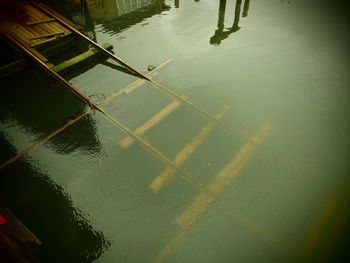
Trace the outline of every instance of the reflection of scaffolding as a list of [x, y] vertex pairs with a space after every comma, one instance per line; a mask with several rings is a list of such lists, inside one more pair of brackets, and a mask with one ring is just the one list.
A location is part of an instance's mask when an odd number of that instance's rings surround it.
[[165, 4], [163, 0], [130, 1], [101, 0], [100, 1], [94, 0], [86, 0], [86, 3], [88, 11], [87, 21], [93, 29], [94, 25], [90, 22], [99, 21], [105, 30], [111, 33], [111, 34], [115, 34], [130, 26], [141, 22], [145, 19], [151, 17], [164, 11], [169, 9], [170, 7]]
[[127, 0], [85, 0], [87, 8], [92, 19], [106, 19], [106, 20], [118, 17], [135, 11], [142, 8], [155, 4], [161, 1], [157, 0], [147, 0], [143, 1], [131, 0], [125, 1]]
[[115, 17], [119, 15], [119, 11], [117, 3], [117, 1], [113, 0], [85, 0], [86, 6], [89, 13], [91, 17], [95, 19], [102, 18], [108, 19], [111, 18]]
[[[240, 29], [239, 24], [240, 19], [241, 9], [242, 0], [236, 0], [233, 25], [227, 30], [225, 30], [224, 22], [225, 20], [226, 2], [226, 0], [220, 0], [219, 10], [217, 30], [216, 30], [214, 35], [210, 38], [210, 43], [214, 45], [218, 45], [222, 42], [221, 41], [227, 38], [233, 33], [237, 32]], [[247, 17], [248, 15], [250, 0], [245, 0], [243, 8], [242, 16]]]

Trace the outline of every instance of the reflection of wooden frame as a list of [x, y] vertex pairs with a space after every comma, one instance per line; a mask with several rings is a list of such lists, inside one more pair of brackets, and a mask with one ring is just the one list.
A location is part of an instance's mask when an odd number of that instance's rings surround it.
[[88, 11], [91, 18], [96, 19], [105, 18], [103, 19], [108, 19], [119, 16], [119, 9], [116, 0], [85, 0]]
[[44, 34], [37, 36], [29, 38], [29, 40], [35, 40], [45, 38], [53, 38], [51, 37], [62, 35], [66, 33], [62, 31], [58, 32], [56, 32]]

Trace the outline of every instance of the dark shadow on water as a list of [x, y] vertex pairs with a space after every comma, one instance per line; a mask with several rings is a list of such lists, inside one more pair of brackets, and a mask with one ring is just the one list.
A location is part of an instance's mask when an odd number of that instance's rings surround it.
[[88, 114], [77, 122], [63, 131], [58, 135], [49, 140], [46, 144], [46, 146], [58, 153], [63, 155], [78, 151], [87, 155], [103, 155], [103, 148], [96, 133], [97, 125], [93, 119], [92, 115]]
[[[73, 207], [71, 201], [62, 188], [50, 180], [47, 174], [34, 165], [30, 165], [21, 159], [0, 171], [0, 200], [41, 240], [42, 244], [33, 255], [38, 258], [40, 262], [92, 262], [98, 258], [109, 245], [109, 242], [102, 233], [94, 230], [78, 209]], [[53, 87], [43, 78], [29, 89], [21, 86], [18, 82], [8, 80], [8, 84], [13, 83], [14, 87], [3, 87], [5, 96], [1, 96], [0, 124], [9, 121], [15, 121], [16, 125], [20, 125], [24, 132], [33, 133], [39, 135], [43, 135], [64, 124], [64, 118], [76, 111], [80, 112], [82, 105], [73, 95], [64, 91], [62, 87]], [[79, 122], [79, 131], [74, 130], [74, 125], [60, 136], [54, 137], [47, 145], [56, 152], [62, 154], [66, 154], [78, 149], [85, 152], [92, 153], [100, 152], [101, 148], [96, 132], [96, 125], [92, 117], [88, 115]], [[17, 154], [17, 150], [8, 139], [8, 130], [0, 129], [1, 163]], [[29, 71], [36, 78], [42, 78], [42, 74]]]
[[[27, 131], [31, 133], [44, 134], [51, 132], [55, 127], [63, 125], [63, 120], [72, 114], [80, 111], [84, 108], [84, 104], [74, 95], [56, 81], [36, 69], [28, 68], [28, 69], [12, 76], [2, 79], [2, 94], [0, 98], [0, 122], [5, 122], [13, 120], [23, 127]], [[62, 122], [57, 123], [58, 119]]]
[[9, 159], [17, 154], [17, 150], [13, 147], [12, 146], [10, 142], [6, 139], [5, 132], [4, 130], [0, 130], [0, 163], [2, 163]]
[[114, 69], [127, 74], [138, 77], [140, 77], [134, 73], [130, 71], [124, 67], [117, 65], [108, 61], [104, 61], [102, 64], [112, 69]]
[[[70, 199], [65, 194], [63, 189], [50, 180], [45, 174], [35, 167], [31, 166], [24, 162], [19, 162], [0, 172], [0, 200], [39, 238], [42, 244], [39, 248], [35, 250], [34, 256], [38, 258], [40, 262], [92, 262], [98, 258], [109, 245], [109, 241], [104, 236], [101, 232], [96, 231], [90, 226], [88, 221], [84, 219], [79, 210], [73, 207]], [[16, 152], [11, 146], [7, 145], [6, 149], [1, 149], [9, 152]]]
[[[60, 128], [77, 115], [85, 110], [85, 104], [67, 89], [55, 80], [38, 71], [34, 67], [2, 80], [2, 94], [0, 97], [0, 121], [1, 135], [0, 140], [1, 145], [11, 145], [14, 143], [5, 138], [13, 137], [9, 132], [9, 128], [14, 127], [22, 133], [30, 135], [33, 141], [27, 142], [28, 146], [33, 144], [43, 139], [58, 128]], [[79, 143], [89, 148], [92, 144], [95, 151], [99, 144], [96, 132], [96, 127], [92, 120], [85, 119], [85, 128], [84, 133], [85, 139]], [[72, 147], [64, 147], [59, 141], [55, 147], [58, 152], [63, 152], [68, 153]], [[9, 154], [2, 148], [0, 160], [1, 164]]]
[[[50, 180], [48, 175], [38, 168], [21, 160], [12, 164], [0, 172], [0, 200], [41, 240], [42, 244], [35, 252], [35, 256], [42, 262], [92, 262], [98, 258], [109, 244], [103, 234], [94, 230], [77, 209], [73, 207], [71, 201], [62, 188]], [[2, 80], [2, 95], [0, 99], [0, 158], [1, 164], [18, 153], [18, 149], [14, 148], [13, 142], [8, 139], [12, 137], [11, 130], [6, 129], [8, 125], [15, 125], [24, 133], [29, 133], [38, 141], [63, 125], [73, 116], [81, 112], [85, 106], [69, 91], [37, 70], [31, 68], [18, 74]], [[88, 153], [99, 152], [101, 147], [96, 134], [96, 125], [90, 115], [80, 121], [80, 126], [84, 132], [80, 131], [79, 136], [73, 136], [74, 129], [62, 136], [50, 141], [49, 147], [60, 154], [66, 154], [77, 149]], [[29, 145], [36, 143], [32, 140]], [[70, 136], [74, 137], [73, 141]]]

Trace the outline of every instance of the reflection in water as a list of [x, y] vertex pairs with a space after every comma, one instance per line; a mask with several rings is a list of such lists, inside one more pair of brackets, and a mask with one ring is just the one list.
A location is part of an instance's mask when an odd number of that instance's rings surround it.
[[[8, 169], [3, 170], [0, 175], [0, 198], [2, 202], [14, 212], [33, 233], [41, 240], [42, 244], [35, 252], [36, 256], [42, 262], [92, 262], [98, 258], [109, 245], [109, 243], [101, 232], [96, 232], [82, 216], [79, 211], [72, 207], [72, 203], [64, 192], [64, 190], [53, 182], [42, 172], [35, 167], [31, 166], [24, 162], [20, 162]], [[9, 147], [0, 149], [8, 152], [16, 152], [12, 146], [8, 145]]]
[[88, 11], [91, 18], [96, 19], [104, 18], [105, 19], [109, 19], [115, 17], [119, 15], [119, 10], [118, 5], [116, 0], [85, 0], [86, 6]]
[[85, 0], [87, 8], [90, 14], [93, 19], [106, 19], [106, 20], [120, 16], [130, 13], [147, 6], [158, 3], [164, 1], [154, 0], [146, 0], [142, 1], [134, 0]]
[[94, 24], [94, 21], [101, 23], [104, 29], [112, 34], [117, 33], [133, 25], [143, 21], [145, 19], [154, 15], [159, 14], [164, 11], [170, 9], [170, 7], [164, 3], [164, 0], [147, 0], [143, 1], [131, 0], [86, 0], [86, 4], [88, 12], [87, 20], [90, 21], [90, 25]]
[[16, 150], [6, 138], [6, 136], [5, 131], [0, 130], [0, 163], [2, 163], [4, 162], [16, 154], [17, 152]]
[[108, 61], [104, 61], [102, 64], [108, 67], [125, 73], [131, 75], [138, 77], [139, 76], [129, 70], [121, 66], [115, 64]]
[[[21, 79], [16, 75], [11, 76], [2, 80], [3, 93], [0, 97], [0, 128], [4, 130], [14, 130], [18, 131], [22, 134], [27, 133], [31, 139], [26, 143], [30, 144], [45, 137], [53, 131], [59, 128], [72, 118], [83, 110], [84, 106], [79, 99], [69, 91], [63, 88], [60, 83], [48, 81], [47, 77], [41, 73], [30, 68], [21, 72]], [[79, 142], [82, 149], [87, 151], [99, 149], [100, 148], [96, 133], [96, 128], [91, 119], [84, 119], [85, 133], [81, 135], [85, 137]], [[62, 144], [63, 141], [57, 141], [53, 148], [60, 153], [68, 153], [73, 150], [75, 143], [68, 145]], [[0, 145], [13, 144], [17, 143], [3, 133], [0, 137]], [[31, 83], [30, 88], [25, 84]], [[2, 148], [1, 152], [8, 152]]]
[[[82, 216], [79, 211], [72, 207], [72, 202], [61, 187], [50, 180], [48, 175], [34, 167], [24, 162], [18, 162], [0, 172], [0, 200], [8, 206], [38, 237], [42, 241], [42, 245], [35, 252], [37, 257], [43, 262], [91, 262], [99, 258], [109, 244], [101, 232], [96, 232]], [[20, 130], [22, 137], [26, 132], [37, 140], [63, 125], [62, 120], [74, 112], [81, 110], [81, 104], [76, 97], [55, 83], [49, 83], [42, 75], [35, 71], [30, 70], [21, 72], [22, 76], [19, 80], [17, 74], [2, 80], [3, 88], [3, 94], [0, 98], [0, 158], [1, 164], [15, 155], [18, 151], [15, 146], [19, 142], [11, 140], [12, 128]], [[61, 154], [66, 154], [78, 149], [84, 152], [100, 152], [101, 147], [96, 135], [96, 129], [95, 124], [90, 116], [81, 120], [80, 125], [84, 126], [84, 133], [79, 133], [80, 137], [75, 136], [74, 140], [70, 139], [72, 130], [68, 130], [60, 136], [50, 141], [50, 148]], [[27, 81], [31, 81], [30, 89], [24, 88]], [[55, 250], [55, 257], [51, 254]], [[27, 142], [32, 144], [33, 140]]]
[[[175, 8], [179, 8], [180, 6], [180, 0], [174, 0], [174, 4]], [[200, 2], [200, 0], [194, 0], [194, 2]]]
[[[223, 30], [225, 29], [224, 24], [225, 18], [226, 4], [226, 0], [220, 0], [219, 10], [218, 21], [217, 29], [214, 34], [210, 39], [210, 44], [216, 45], [220, 45], [221, 41], [229, 37], [232, 33], [236, 32], [240, 29], [239, 25], [241, 9], [242, 0], [236, 0], [236, 2], [234, 14], [234, 19], [232, 27], [227, 30]], [[242, 16], [245, 17], [248, 15], [250, 0], [245, 0], [243, 8]]]
[[[95, 127], [97, 126], [94, 120], [90, 114], [86, 115], [86, 116], [79, 120], [78, 124], [73, 125], [66, 129], [61, 133], [53, 138], [49, 142], [51, 150], [52, 149], [56, 152], [63, 155], [78, 151], [82, 154], [97, 155], [102, 155], [103, 149], [99, 140], [98, 136], [96, 132], [97, 128]], [[76, 132], [81, 129], [85, 132]]]

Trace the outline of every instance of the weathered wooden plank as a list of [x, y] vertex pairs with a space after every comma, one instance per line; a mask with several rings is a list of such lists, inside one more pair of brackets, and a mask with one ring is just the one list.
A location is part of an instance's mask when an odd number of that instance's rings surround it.
[[47, 14], [43, 13], [42, 12], [31, 5], [28, 4], [27, 9], [28, 7], [28, 12], [32, 13], [34, 19], [37, 20], [39, 20], [48, 19], [53, 21], [49, 23], [42, 23], [38, 24], [35, 26], [38, 30], [40, 29], [45, 31], [49, 33], [52, 32], [58, 32], [62, 31], [66, 33], [64, 34], [70, 34], [70, 31], [66, 29], [66, 28], [62, 26], [53, 18], [48, 16]]
[[41, 35], [34, 37], [30, 38], [30, 40], [34, 40], [44, 38], [49, 38], [55, 36], [64, 34], [64, 32], [62, 31], [60, 32], [55, 32], [42, 35]]
[[45, 19], [28, 22], [26, 22], [26, 25], [31, 26], [39, 24], [52, 22], [56, 20], [52, 18], [45, 18]]
[[35, 42], [37, 43], [30, 44], [30, 47], [35, 47], [40, 46], [46, 43], [53, 41], [55, 41], [57, 39], [54, 35], [54, 37], [48, 38], [44, 40], [38, 41]]
[[27, 23], [28, 22], [34, 21], [41, 20], [49, 17], [43, 17], [45, 18], [35, 16], [35, 11], [28, 3], [24, 3], [23, 2], [22, 7], [28, 15], [28, 17], [23, 21], [18, 21], [25, 29], [32, 32], [37, 36], [39, 36], [44, 34], [51, 33], [36, 27], [38, 26], [28, 26]]
[[[22, 2], [21, 5], [22, 9], [24, 9], [26, 13], [27, 15], [28, 13], [28, 17], [25, 18], [25, 20], [17, 21], [16, 22], [22, 26], [22, 27], [31, 32], [36, 36], [45, 35], [43, 34], [51, 33], [41, 29], [34, 26], [29, 26], [25, 23], [27, 22], [35, 20], [40, 20], [44, 18], [40, 17], [38, 19], [35, 15], [35, 14], [37, 10], [33, 9], [27, 2]], [[29, 39], [30, 41], [30, 38]]]
[[[53, 18], [49, 18], [47, 15], [40, 12], [32, 6], [28, 4], [26, 4], [25, 7], [27, 11], [28, 14], [30, 14], [30, 21], [39, 21], [45, 19], [51, 19]], [[54, 31], [46, 29], [40, 26], [40, 24], [36, 24], [38, 25], [29, 26], [28, 28], [37, 32], [38, 32], [38, 35], [42, 35], [54, 32]]]
[[[42, 8], [43, 8], [48, 11], [54, 16], [51, 17], [55, 18], [56, 17], [63, 21], [70, 26], [76, 29], [79, 29], [79, 27], [69, 20], [51, 8], [41, 3], [35, 2], [33, 6], [32, 4], [33, 7], [38, 6]], [[37, 11], [44, 15], [46, 15], [46, 14], [42, 12], [36, 8], [35, 8]]]
[[28, 30], [27, 30], [19, 24], [17, 23], [10, 23], [7, 21], [1, 21], [4, 23], [1, 23], [3, 26], [0, 25], [3, 30], [9, 33], [14, 36], [18, 39], [20, 39], [26, 43], [29, 43], [29, 38], [35, 37], [36, 35], [32, 32]]

